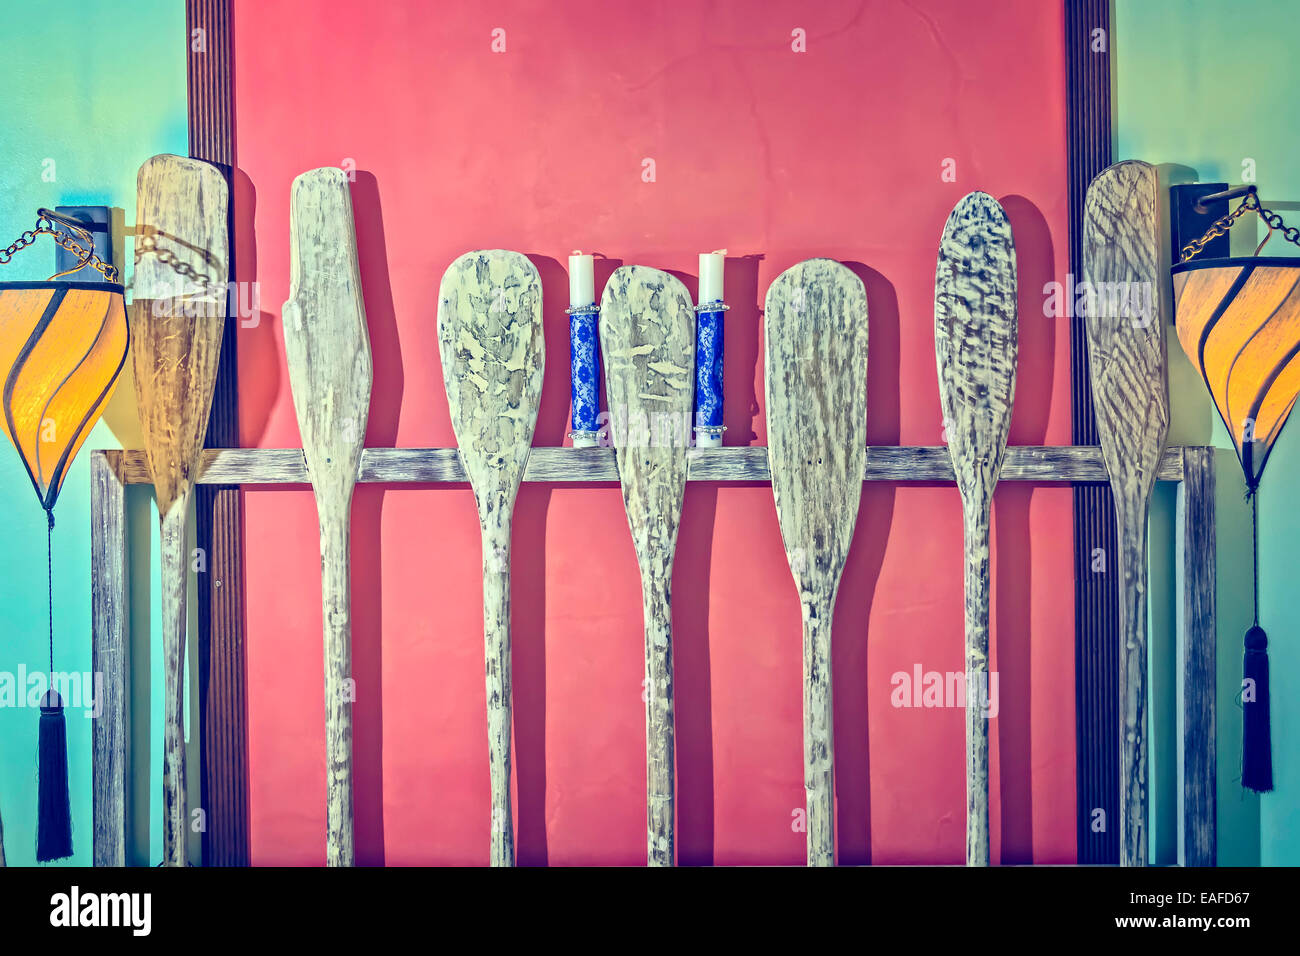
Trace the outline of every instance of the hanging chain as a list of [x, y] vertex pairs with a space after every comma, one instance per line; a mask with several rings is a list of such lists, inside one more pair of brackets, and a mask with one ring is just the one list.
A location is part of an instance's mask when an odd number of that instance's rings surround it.
[[117, 284], [120, 280], [116, 267], [103, 261], [95, 254], [93, 236], [75, 220], [43, 208], [38, 210], [38, 219], [34, 229], [23, 232], [18, 239], [0, 251], [0, 264], [8, 264], [17, 252], [33, 244], [39, 235], [50, 235], [57, 245], [72, 253], [78, 260], [76, 267], [55, 274], [51, 280], [70, 274], [90, 265], [103, 275], [106, 281]]
[[1300, 228], [1286, 225], [1279, 214], [1262, 206], [1253, 187], [1235, 210], [1214, 222], [1200, 238], [1193, 240], [1182, 248], [1180, 262], [1187, 262], [1201, 252], [1206, 244], [1215, 238], [1227, 234], [1234, 223], [1249, 211], [1255, 211], [1269, 228], [1269, 233], [1256, 249], [1256, 255], [1275, 230], [1282, 230], [1283, 239], [1300, 247]]
[[169, 250], [158, 247], [156, 235], [146, 234], [138, 238], [135, 247], [134, 261], [137, 267], [146, 253], [153, 253], [161, 264], [170, 266], [177, 274], [191, 281], [206, 295], [212, 287], [212, 279], [208, 274], [194, 270], [188, 263], [180, 260]]

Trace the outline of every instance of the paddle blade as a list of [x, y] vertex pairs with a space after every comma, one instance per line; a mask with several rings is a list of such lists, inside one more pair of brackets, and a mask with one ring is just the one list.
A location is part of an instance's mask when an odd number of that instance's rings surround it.
[[483, 516], [492, 509], [512, 506], [529, 454], [539, 406], [545, 359], [542, 317], [542, 284], [537, 270], [523, 254], [492, 249], [467, 253], [453, 262], [444, 273], [439, 292], [438, 337], [449, 411], [461, 458]]
[[329, 480], [350, 487], [355, 480], [363, 447], [373, 378], [372, 363], [361, 284], [351, 199], [347, 175], [335, 166], [305, 172], [295, 179], [291, 194], [291, 267], [290, 296], [283, 313], [286, 359], [306, 464], [314, 484]]
[[781, 274], [768, 289], [765, 308], [765, 384], [770, 468], [779, 522], [791, 569], [801, 590], [813, 591], [825, 584], [835, 587], [847, 556], [859, 509], [866, 458], [866, 389], [868, 334], [867, 304], [864, 284], [850, 269], [830, 259], [812, 259], [798, 264]]
[[687, 452], [690, 445], [695, 347], [695, 316], [689, 293], [678, 279], [659, 270], [637, 265], [617, 268], [604, 288], [599, 325], [613, 440], [626, 510], [639, 558], [665, 560], [671, 568], [687, 471]]
[[121, 286], [100, 283], [17, 283], [0, 287], [0, 380], [3, 384], [0, 426], [17, 449], [43, 507], [52, 509], [72, 461], [114, 392], [127, 355], [129, 338]]
[[937, 262], [935, 292], [935, 347], [944, 429], [960, 492], [967, 502], [990, 497], [1000, 469], [1010, 428], [1018, 350], [1016, 264], [1012, 232], [1002, 207], [988, 194], [973, 191], [957, 204], [944, 227]]
[[1160, 234], [1157, 207], [1157, 174], [1153, 165], [1128, 160], [1101, 171], [1087, 191], [1083, 229], [1083, 271], [1091, 385], [1099, 438], [1108, 472], [1121, 489], [1131, 486], [1144, 500], [1151, 490], [1167, 437], [1170, 414], [1167, 383], [1165, 328], [1160, 318], [1157, 279]]
[[213, 165], [185, 157], [162, 155], [146, 160], [138, 175], [135, 292], [129, 315], [136, 390], [146, 454], [161, 516], [188, 493], [198, 467], [216, 380], [226, 310], [229, 261], [228, 244], [228, 186], [221, 172]]

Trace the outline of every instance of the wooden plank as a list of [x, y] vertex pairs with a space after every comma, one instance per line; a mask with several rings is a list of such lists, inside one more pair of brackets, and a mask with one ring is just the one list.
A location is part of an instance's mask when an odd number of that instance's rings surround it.
[[1103, 170], [1088, 188], [1083, 229], [1083, 259], [1091, 385], [1097, 430], [1113, 493], [1118, 535], [1117, 564], [1120, 586], [1119, 698], [1120, 864], [1127, 866], [1146, 866], [1148, 856], [1147, 701], [1147, 529], [1151, 495], [1167, 437], [1170, 414], [1167, 383], [1165, 322], [1160, 317], [1158, 283], [1160, 229], [1157, 211], [1157, 174], [1153, 165], [1128, 160]]
[[215, 383], [226, 309], [228, 257], [228, 187], [222, 174], [211, 164], [183, 157], [160, 155], [145, 161], [138, 175], [135, 295], [129, 314], [137, 398], [146, 455], [159, 510], [163, 651], [165, 681], [163, 805], [165, 865], [186, 866], [188, 825], [184, 725], [184, 650], [187, 624], [186, 595], [189, 566], [185, 549], [189, 495], [198, 469]]
[[832, 670], [832, 622], [838, 590], [857, 520], [865, 468], [866, 390], [868, 342], [867, 304], [864, 283], [848, 267], [829, 259], [812, 259], [784, 271], [769, 287], [765, 303], [765, 386], [772, 488], [783, 542], [800, 601], [803, 626], [803, 703], [807, 865], [829, 866], [835, 863]]
[[673, 866], [675, 838], [674, 734], [671, 585], [674, 554], [687, 475], [693, 401], [695, 318], [689, 294], [681, 282], [669, 274], [642, 266], [622, 266], [613, 273], [604, 290], [599, 323], [612, 434], [627, 517], [640, 571], [644, 610], [646, 732], [647, 736], [647, 865]]
[[1176, 546], [1179, 601], [1177, 607], [1177, 700], [1182, 732], [1177, 764], [1180, 798], [1178, 808], [1178, 862], [1184, 866], [1216, 866], [1216, 744], [1215, 721], [1216, 691], [1216, 598], [1215, 451], [1211, 448], [1185, 449], [1185, 475], [1177, 493]]
[[[1072, 488], [1074, 553], [1074, 621], [1076, 677], [1076, 798], [1078, 808], [1114, 807], [1118, 790], [1118, 704], [1116, 691], [1118, 646], [1118, 592], [1113, 575], [1093, 571], [1094, 554], [1116, 554], [1113, 499], [1108, 484], [1080, 484]], [[1065, 0], [1063, 41], [1066, 64], [1068, 243], [1063, 255], [1071, 275], [1082, 276], [1082, 228], [1087, 187], [1095, 175], [1112, 162], [1111, 83], [1111, 56], [1096, 49], [1098, 35], [1112, 42], [1111, 0]], [[1069, 320], [1071, 442], [1081, 446], [1098, 444], [1091, 394], [1085, 317], [1076, 312]], [[1096, 830], [1090, 812], [1077, 813], [1076, 840], [1079, 864], [1112, 864], [1118, 861], [1118, 825]]]
[[940, 245], [935, 281], [935, 344], [941, 403], [956, 482], [963, 501], [965, 556], [965, 636], [967, 812], [966, 865], [987, 866], [990, 862], [989, 825], [989, 670], [990, 530], [992, 499], [1006, 450], [1013, 402], [1018, 348], [1016, 262], [1011, 228], [1000, 205], [988, 194], [974, 192], [961, 199], [946, 223]]
[[[229, 486], [205, 486], [195, 489], [196, 544], [208, 554], [208, 571], [198, 579], [198, 693], [200, 700], [200, 799], [207, 818], [202, 837], [202, 862], [211, 867], [249, 864], [246, 685], [242, 596], [242, 505], [240, 489]], [[187, 42], [189, 156], [218, 165], [230, 185], [234, 168], [232, 11], [230, 0], [186, 0], [185, 36], [191, 41], [199, 30], [204, 43]], [[228, 322], [225, 329], [205, 447], [220, 448], [239, 445], [237, 323]], [[237, 277], [232, 221], [227, 230], [231, 246], [229, 275]]]
[[129, 597], [127, 577], [126, 490], [104, 451], [91, 452], [91, 547], [92, 673], [103, 682], [96, 686], [95, 713], [92, 723], [92, 744], [93, 866], [126, 866], [127, 796], [130, 686], [128, 660]]
[[282, 309], [285, 352], [305, 463], [315, 492], [320, 528], [327, 740], [327, 866], [355, 865], [352, 759], [353, 754], [350, 559], [351, 506], [366, 431], [373, 374], [348, 178], [340, 168], [328, 167], [299, 174], [291, 187], [291, 296]]
[[[301, 449], [205, 449], [196, 482], [202, 484], [308, 484], [309, 480]], [[999, 480], [1099, 483], [1109, 480], [1097, 446], [1008, 446]], [[467, 481], [455, 448], [368, 448], [362, 454], [359, 481], [367, 483], [434, 483]], [[616, 482], [619, 477], [613, 448], [534, 447], [522, 477], [524, 482]], [[907, 482], [954, 482], [949, 450], [943, 446], [868, 446], [863, 480]], [[766, 446], [736, 446], [711, 449], [691, 448], [688, 453], [688, 481], [770, 481]], [[106, 451], [127, 484], [150, 483], [142, 451]], [[1167, 447], [1156, 473], [1159, 481], [1181, 481], [1183, 476], [1183, 446]]]
[[444, 273], [439, 292], [438, 333], [443, 375], [461, 465], [474, 490], [482, 531], [485, 655], [492, 804], [490, 860], [493, 866], [514, 866], [515, 851], [510, 782], [512, 724], [510, 558], [512, 516], [519, 484], [528, 461], [539, 407], [545, 360], [541, 278], [532, 263], [520, 253], [495, 250], [466, 253], [452, 263]]

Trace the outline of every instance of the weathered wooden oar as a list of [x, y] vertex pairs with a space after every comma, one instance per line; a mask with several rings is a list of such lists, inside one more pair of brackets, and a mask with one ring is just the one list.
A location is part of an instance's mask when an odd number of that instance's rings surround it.
[[348, 179], [341, 169], [329, 167], [306, 172], [296, 178], [292, 186], [290, 233], [291, 265], [290, 297], [282, 309], [286, 357], [306, 466], [315, 492], [320, 528], [325, 678], [327, 757], [327, 865], [348, 867], [355, 863], [352, 767], [352, 725], [350, 601], [350, 526], [351, 504], [364, 444], [373, 376]]
[[227, 218], [228, 186], [220, 171], [209, 163], [163, 154], [145, 162], [138, 175], [136, 261], [129, 318], [138, 407], [147, 461], [160, 517], [161, 604], [165, 678], [163, 800], [164, 863], [176, 866], [186, 865], [187, 829], [184, 718], [184, 673], [186, 625], [186, 589], [189, 565], [185, 549], [188, 503], [206, 431], [215, 384], [226, 310], [228, 270]]
[[1159, 316], [1159, 238], [1157, 170], [1146, 162], [1128, 161], [1111, 166], [1096, 177], [1087, 191], [1083, 229], [1083, 277], [1089, 291], [1086, 308], [1091, 384], [1098, 435], [1115, 502], [1119, 548], [1120, 614], [1119, 707], [1120, 719], [1120, 864], [1139, 867], [1147, 863], [1147, 524], [1156, 471], [1166, 444], [1170, 415], [1166, 367], [1165, 327]]
[[674, 806], [675, 788], [671, 584], [674, 555], [685, 485], [693, 400], [695, 318], [690, 296], [679, 280], [659, 270], [638, 266], [617, 268], [605, 287], [600, 314], [600, 332], [613, 441], [627, 517], [640, 571], [643, 600], [646, 664], [644, 689], [647, 735], [647, 863], [652, 866], [671, 866], [674, 862]]
[[784, 545], [799, 594], [803, 622], [804, 742], [808, 866], [834, 864], [834, 806], [831, 630], [838, 587], [855, 528], [865, 470], [866, 444], [867, 305], [864, 284], [851, 270], [832, 260], [814, 259], [797, 264], [778, 277], [767, 291], [765, 311], [765, 380], [770, 471], [775, 502]]
[[938, 379], [947, 442], [963, 504], [964, 546], [967, 813], [966, 865], [987, 866], [990, 862], [989, 811], [989, 614], [991, 505], [1009, 434], [1018, 353], [1016, 264], [1011, 228], [1000, 205], [988, 194], [975, 191], [962, 199], [950, 214], [943, 232], [937, 261], [935, 299], [935, 339]]
[[510, 787], [512, 713], [509, 562], [513, 506], [531, 447], [543, 381], [544, 351], [541, 280], [535, 267], [522, 253], [496, 250], [467, 253], [451, 263], [441, 281], [438, 316], [439, 345], [450, 414], [462, 464], [475, 493], [482, 533], [486, 675], [492, 808], [491, 863], [495, 866], [513, 866], [515, 857]]

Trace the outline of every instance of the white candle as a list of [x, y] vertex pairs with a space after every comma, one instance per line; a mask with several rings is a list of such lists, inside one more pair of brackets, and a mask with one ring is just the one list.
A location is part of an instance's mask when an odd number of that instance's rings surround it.
[[726, 250], [719, 250], [699, 255], [699, 304], [705, 304], [724, 300], [724, 294], [723, 278]]
[[583, 254], [576, 250], [569, 258], [570, 305], [578, 307], [594, 304], [594, 257], [590, 254]]

